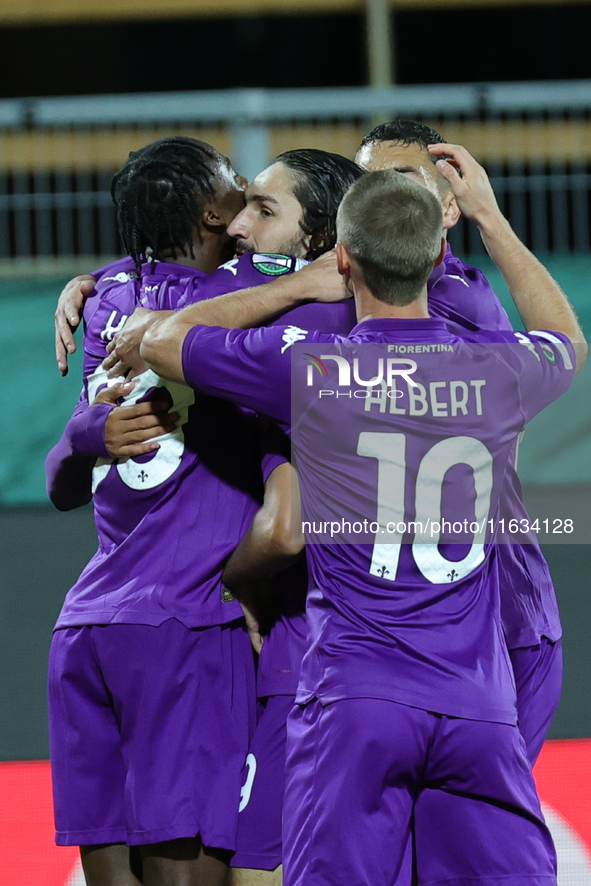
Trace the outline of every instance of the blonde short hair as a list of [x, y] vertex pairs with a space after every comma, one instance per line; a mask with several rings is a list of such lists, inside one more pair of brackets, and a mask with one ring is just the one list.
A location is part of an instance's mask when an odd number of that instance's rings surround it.
[[341, 203], [337, 218], [337, 235], [339, 240], [358, 263], [368, 287], [374, 296], [381, 301], [400, 306], [408, 305], [419, 296], [440, 253], [443, 233], [441, 206], [432, 193], [403, 174], [391, 169], [366, 174], [352, 185]]

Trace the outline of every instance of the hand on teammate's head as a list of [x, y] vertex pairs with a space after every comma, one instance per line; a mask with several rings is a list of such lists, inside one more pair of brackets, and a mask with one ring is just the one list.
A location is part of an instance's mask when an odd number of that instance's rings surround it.
[[449, 183], [460, 210], [465, 216], [479, 225], [495, 216], [502, 217], [490, 180], [485, 170], [462, 145], [442, 144], [430, 145], [428, 149], [432, 156], [437, 157], [436, 165], [440, 173]]

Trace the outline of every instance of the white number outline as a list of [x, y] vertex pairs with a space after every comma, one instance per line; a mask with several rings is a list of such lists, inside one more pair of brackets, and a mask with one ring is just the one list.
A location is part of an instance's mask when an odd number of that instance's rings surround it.
[[249, 753], [246, 758], [245, 764], [248, 769], [247, 777], [245, 782], [240, 791], [240, 801], [238, 811], [240, 813], [246, 808], [250, 800], [254, 781], [257, 769], [257, 761], [255, 755], [251, 753]]
[[[93, 474], [92, 490], [93, 494], [112, 468], [115, 467], [121, 479], [127, 487], [136, 490], [147, 490], [155, 488], [170, 478], [180, 465], [185, 448], [185, 442], [182, 427], [187, 421], [189, 407], [195, 403], [195, 392], [187, 386], [163, 380], [150, 368], [134, 379], [135, 387], [123, 400], [126, 405], [133, 405], [155, 387], [162, 388], [169, 392], [174, 402], [170, 411], [178, 412], [180, 417], [175, 430], [162, 436], [153, 438], [159, 443], [159, 447], [148, 462], [139, 463], [129, 456], [116, 459], [97, 459]], [[87, 380], [89, 403], [94, 400], [100, 388], [125, 381], [123, 377], [109, 379], [106, 371], [99, 367]]]
[[[455, 436], [438, 442], [423, 457], [418, 468], [415, 489], [415, 523], [424, 525], [425, 533], [416, 533], [412, 548], [413, 558], [422, 575], [433, 584], [441, 584], [459, 580], [474, 571], [484, 560], [484, 543], [490, 510], [493, 480], [493, 457], [483, 442], [476, 438], [467, 436]], [[375, 536], [369, 573], [392, 582], [396, 580], [400, 554], [402, 533], [386, 532], [387, 523], [402, 524], [406, 521], [404, 506], [407, 479], [406, 462], [406, 435], [387, 432], [361, 432], [358, 439], [357, 455], [374, 458], [378, 461], [377, 514], [378, 530]], [[459, 464], [465, 464], [472, 468], [476, 491], [475, 520], [480, 526], [466, 555], [461, 561], [448, 561], [439, 551], [440, 532], [433, 538], [426, 528], [434, 523], [442, 524], [441, 510], [442, 488], [445, 475], [450, 468]], [[396, 539], [393, 543], [383, 544], [384, 537]]]

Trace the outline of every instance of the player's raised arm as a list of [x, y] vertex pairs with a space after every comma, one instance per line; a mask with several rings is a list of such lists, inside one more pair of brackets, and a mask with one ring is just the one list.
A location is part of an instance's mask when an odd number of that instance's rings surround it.
[[543, 329], [562, 333], [575, 345], [578, 372], [585, 362], [588, 350], [584, 336], [573, 309], [562, 289], [541, 263], [519, 239], [500, 210], [487, 174], [466, 149], [458, 145], [440, 144], [428, 146], [432, 155], [442, 157], [436, 162], [440, 172], [449, 182], [462, 213], [476, 223], [487, 251], [501, 273], [527, 330]]

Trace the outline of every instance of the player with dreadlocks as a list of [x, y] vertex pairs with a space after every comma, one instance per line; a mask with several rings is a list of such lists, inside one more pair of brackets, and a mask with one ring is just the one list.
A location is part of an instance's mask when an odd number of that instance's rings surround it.
[[112, 182], [123, 239], [141, 276], [110, 270], [100, 296], [88, 300], [85, 311], [84, 391], [74, 416], [48, 460], [50, 492], [60, 509], [72, 507], [89, 497], [87, 482], [75, 484], [96, 463], [93, 480], [99, 548], [67, 596], [53, 635], [49, 677], [50, 731], [57, 843], [79, 845], [88, 886], [223, 883], [235, 837], [238, 790], [252, 722], [253, 672], [252, 653], [239, 604], [220, 593], [222, 565], [241, 537], [257, 506], [260, 485], [258, 455], [249, 414], [204, 397], [195, 410], [195, 393], [184, 386], [167, 385], [149, 370], [118, 389], [130, 402], [156, 400], [160, 409], [161, 443], [140, 462], [127, 458], [125, 449], [110, 449], [112, 404], [87, 405], [107, 381], [101, 366], [109, 339], [139, 303], [157, 308], [177, 307], [179, 288], [167, 284], [167, 274], [197, 287], [234, 249], [226, 227], [243, 204], [243, 190], [228, 160], [207, 144], [181, 137], [162, 139], [133, 154]]
[[[139, 275], [142, 261], [147, 257], [161, 261], [169, 257], [182, 256], [187, 265], [197, 260], [196, 252], [210, 232], [219, 237], [218, 249], [209, 250], [202, 270], [209, 272], [233, 254], [233, 243], [226, 233], [227, 224], [241, 205], [242, 198], [238, 178], [227, 160], [217, 150], [203, 142], [184, 137], [172, 137], [159, 140], [136, 152], [131, 152], [128, 162], [112, 179], [111, 194], [117, 209], [117, 221], [126, 250], [133, 259]], [[211, 217], [202, 218], [205, 207], [216, 195], [221, 204], [223, 224], [218, 226]]]
[[[228, 851], [234, 849], [241, 767], [246, 757], [250, 703], [254, 701], [252, 658], [239, 603], [221, 585], [222, 568], [256, 511], [260, 481], [260, 457], [250, 415], [211, 398], [200, 398], [197, 409], [193, 390], [167, 383], [137, 365], [134, 382], [117, 384], [100, 402], [88, 405], [107, 377], [100, 365], [108, 342], [137, 305], [166, 310], [287, 274], [303, 264], [292, 257], [254, 255], [234, 260], [207, 276], [228, 253], [226, 225], [244, 201], [228, 161], [211, 148], [186, 139], [166, 139], [137, 152], [116, 177], [112, 188], [124, 241], [132, 257], [103, 270], [96, 294], [85, 306], [85, 397], [48, 460], [48, 486], [53, 502], [66, 509], [89, 499], [88, 471], [94, 463], [94, 502], [101, 547], [68, 595], [55, 629], [50, 666], [51, 727], [58, 843], [81, 843], [84, 869], [89, 886], [127, 886], [138, 882], [129, 860], [139, 856], [144, 883], [215, 884], [223, 880]], [[140, 443], [118, 433], [127, 409], [147, 425]], [[314, 294], [310, 286], [294, 300], [285, 287], [284, 309]], [[114, 408], [114, 394], [125, 395], [125, 405]], [[277, 311], [267, 311], [261, 298], [261, 322]], [[96, 743], [90, 760], [90, 733]]]

